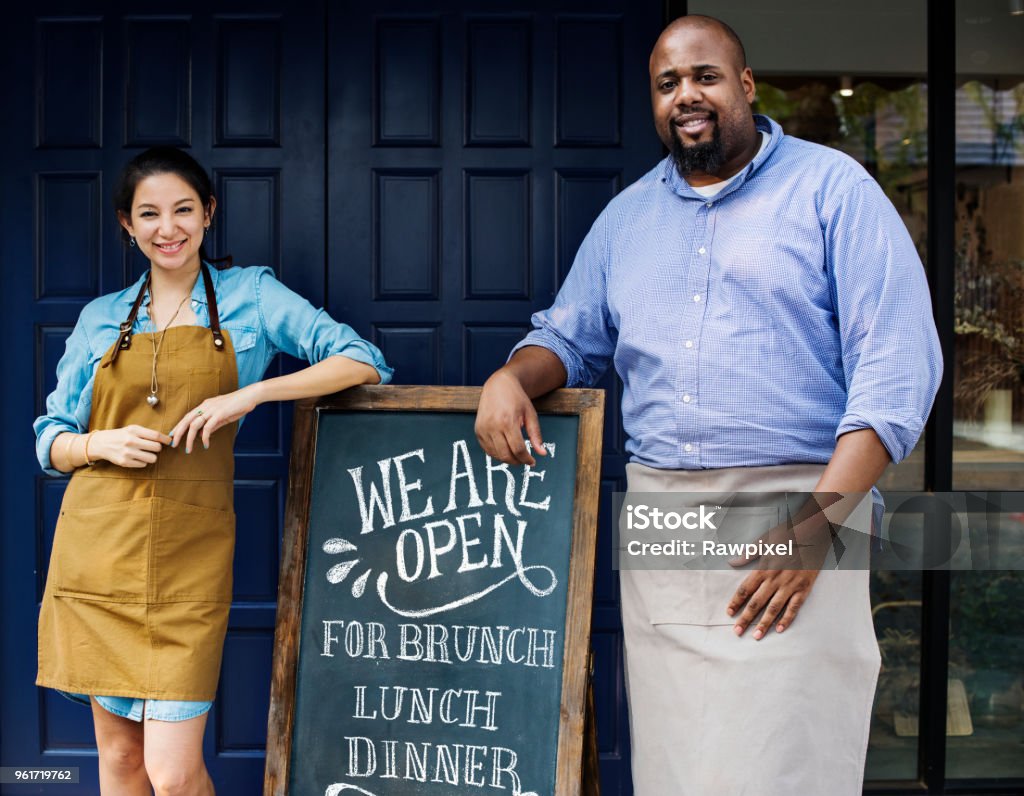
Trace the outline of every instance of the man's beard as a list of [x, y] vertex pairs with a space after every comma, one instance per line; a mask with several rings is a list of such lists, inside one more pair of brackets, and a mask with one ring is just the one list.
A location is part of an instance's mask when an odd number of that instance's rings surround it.
[[711, 175], [716, 175], [724, 165], [725, 155], [721, 139], [720, 127], [715, 123], [711, 141], [685, 146], [682, 142], [678, 131], [673, 128], [671, 138], [672, 142], [671, 155], [679, 174], [684, 178], [695, 172]]

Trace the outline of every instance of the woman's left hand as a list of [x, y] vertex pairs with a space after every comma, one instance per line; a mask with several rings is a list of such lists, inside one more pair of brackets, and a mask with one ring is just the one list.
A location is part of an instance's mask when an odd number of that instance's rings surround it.
[[186, 414], [176, 425], [169, 434], [173, 439], [171, 446], [177, 448], [184, 438], [185, 452], [190, 453], [197, 436], [201, 434], [201, 438], [204, 448], [209, 448], [211, 434], [220, 428], [238, 420], [255, 408], [258, 403], [251, 385], [236, 391], [204, 400], [201, 404]]

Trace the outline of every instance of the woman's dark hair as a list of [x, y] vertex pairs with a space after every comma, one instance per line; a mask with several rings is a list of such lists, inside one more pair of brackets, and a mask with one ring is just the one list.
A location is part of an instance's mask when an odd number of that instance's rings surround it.
[[[114, 186], [113, 195], [113, 205], [116, 212], [130, 219], [132, 205], [138, 184], [148, 177], [160, 174], [174, 174], [187, 183], [198, 195], [204, 210], [208, 210], [213, 197], [212, 184], [208, 173], [195, 159], [182, 150], [168, 146], [157, 146], [149, 149], [136, 156], [121, 171]], [[207, 256], [204, 242], [200, 247], [200, 258], [217, 266], [229, 267], [232, 262], [231, 255], [214, 260]], [[126, 244], [131, 238], [127, 231], [121, 226], [122, 238]]]

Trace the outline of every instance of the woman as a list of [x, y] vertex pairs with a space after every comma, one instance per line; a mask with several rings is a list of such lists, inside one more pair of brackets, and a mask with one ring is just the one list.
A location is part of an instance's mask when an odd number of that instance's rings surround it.
[[[73, 472], [61, 508], [40, 616], [38, 685], [56, 688], [71, 698], [91, 704], [97, 740], [101, 791], [116, 794], [214, 793], [200, 753], [205, 721], [216, 689], [230, 601], [234, 535], [232, 447], [238, 424], [260, 403], [328, 394], [357, 384], [387, 382], [392, 374], [378, 349], [282, 285], [268, 268], [211, 268], [202, 245], [217, 208], [208, 174], [192, 157], [176, 149], [160, 147], [143, 152], [126, 166], [114, 189], [114, 205], [127, 245], [138, 247], [151, 263], [148, 273], [127, 290], [97, 298], [83, 309], [58, 367], [58, 384], [35, 426], [39, 463], [51, 475]], [[294, 374], [261, 380], [270, 361], [279, 350], [314, 363]]]

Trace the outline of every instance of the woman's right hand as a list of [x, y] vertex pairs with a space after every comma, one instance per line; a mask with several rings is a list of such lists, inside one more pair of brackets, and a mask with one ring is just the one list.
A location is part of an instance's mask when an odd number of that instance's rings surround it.
[[89, 460], [103, 459], [119, 466], [129, 468], [142, 468], [157, 461], [157, 456], [164, 446], [172, 442], [171, 437], [155, 430], [138, 425], [131, 425], [120, 428], [92, 432], [89, 444]]

